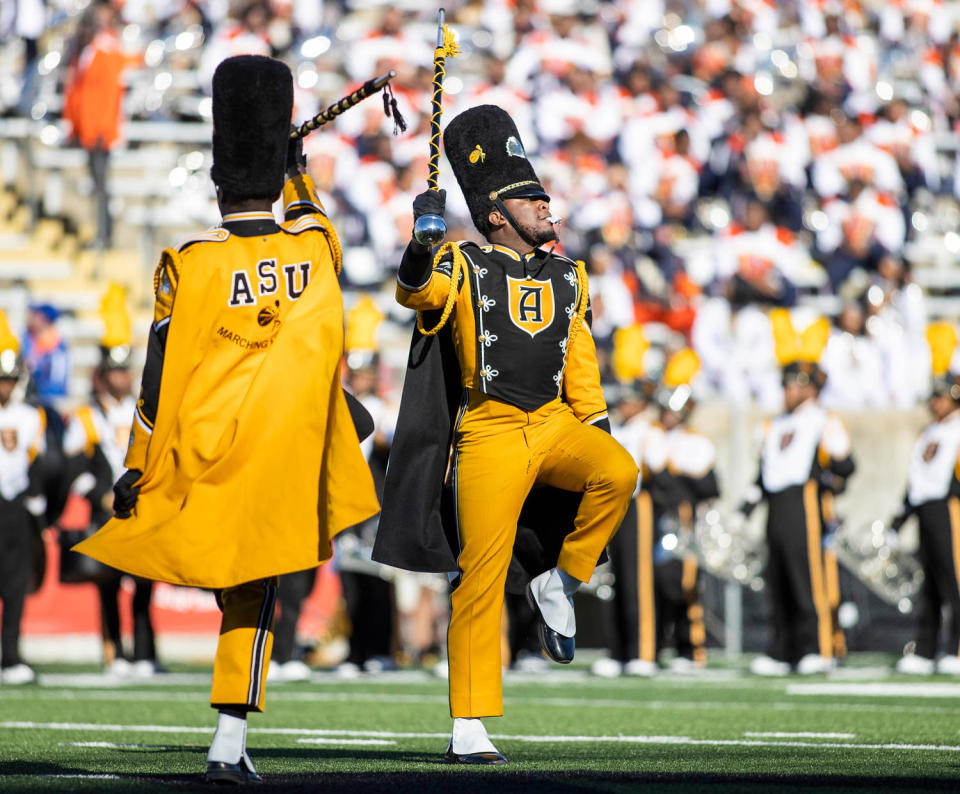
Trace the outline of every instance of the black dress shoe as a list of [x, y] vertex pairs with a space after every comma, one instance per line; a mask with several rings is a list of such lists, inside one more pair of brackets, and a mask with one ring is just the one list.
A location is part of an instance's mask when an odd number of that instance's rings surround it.
[[254, 784], [262, 782], [262, 778], [252, 769], [247, 766], [245, 759], [242, 755], [239, 763], [235, 764], [226, 762], [208, 761], [206, 774], [203, 782], [225, 785], [235, 785]]
[[568, 664], [574, 659], [575, 645], [575, 637], [568, 637], [553, 630], [546, 624], [539, 607], [528, 584], [526, 591], [527, 599], [537, 619], [538, 625], [538, 634], [541, 647], [550, 659], [561, 664]]
[[507, 765], [508, 761], [504, 755], [498, 752], [484, 752], [461, 754], [455, 753], [452, 748], [452, 740], [446, 752], [444, 759], [446, 763], [455, 764], [480, 765]]

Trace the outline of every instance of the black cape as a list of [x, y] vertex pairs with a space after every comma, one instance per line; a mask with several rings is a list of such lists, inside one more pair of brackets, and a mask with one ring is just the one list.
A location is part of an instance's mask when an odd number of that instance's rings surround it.
[[[458, 573], [459, 542], [452, 488], [444, 483], [457, 413], [464, 394], [459, 365], [448, 326], [434, 336], [427, 336], [414, 329], [396, 429], [387, 468], [379, 525], [372, 559], [385, 564], [412, 571], [442, 573]], [[549, 487], [538, 487], [531, 491], [521, 512], [507, 586], [509, 592], [522, 593], [530, 578], [555, 566], [565, 536], [572, 530], [582, 494]], [[424, 324], [429, 328], [439, 320], [440, 311], [424, 313]]]

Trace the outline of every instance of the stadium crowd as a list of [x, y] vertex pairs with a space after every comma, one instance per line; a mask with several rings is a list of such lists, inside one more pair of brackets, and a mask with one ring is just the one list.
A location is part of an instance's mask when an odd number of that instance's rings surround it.
[[[494, 103], [511, 112], [553, 198], [553, 213], [565, 218], [562, 248], [589, 265], [597, 339], [611, 351], [615, 330], [644, 325], [646, 360], [633, 363], [638, 374], [656, 372], [673, 349], [690, 342], [702, 360], [699, 395], [754, 400], [770, 411], [779, 404], [777, 345], [768, 310], [777, 306], [836, 316], [835, 335], [824, 363], [833, 381], [824, 401], [833, 408], [907, 407], [926, 392], [930, 361], [924, 339], [928, 320], [922, 293], [912, 283], [907, 247], [921, 235], [948, 231], [945, 209], [955, 201], [951, 134], [960, 119], [958, 13], [953, 4], [922, 0], [893, 4], [862, 2], [599, 2], [486, 0], [453, 5], [449, 15], [464, 55], [448, 65], [444, 112], [450, 116], [471, 105]], [[435, 14], [404, 4], [274, 2], [124, 2], [105, 15], [103, 4], [19, 2], [6, 5], [0, 29], [21, 36], [22, 69], [5, 76], [0, 96], [6, 114], [75, 117], [76, 73], [97, 53], [124, 53], [110, 68], [125, 73], [124, 116], [170, 123], [210, 119], [209, 90], [213, 69], [224, 57], [246, 51], [285, 59], [295, 71], [295, 122], [302, 121], [364, 79], [395, 68], [394, 92], [408, 126], [401, 132], [371, 101], [305, 140], [308, 165], [345, 243], [344, 287], [374, 291], [390, 283], [408, 234], [410, 203], [426, 179]], [[216, 222], [216, 211], [202, 156], [171, 201], [191, 224]], [[453, 193], [448, 206], [449, 237], [470, 237], [465, 204]], [[109, 244], [108, 220], [99, 220], [98, 243]], [[8, 63], [16, 51], [15, 37], [5, 36]], [[103, 189], [90, 155], [95, 191]]]

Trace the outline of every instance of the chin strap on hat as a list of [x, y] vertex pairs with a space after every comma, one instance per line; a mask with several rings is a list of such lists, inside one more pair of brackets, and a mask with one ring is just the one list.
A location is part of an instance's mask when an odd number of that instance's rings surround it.
[[523, 241], [537, 249], [541, 243], [536, 241], [525, 233], [520, 227], [506, 207], [502, 199], [497, 197], [494, 202], [496, 207], [504, 216]]

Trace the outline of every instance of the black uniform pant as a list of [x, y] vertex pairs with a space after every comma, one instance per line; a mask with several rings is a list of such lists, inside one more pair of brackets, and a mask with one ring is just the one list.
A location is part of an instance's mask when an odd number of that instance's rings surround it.
[[294, 658], [296, 641], [296, 628], [299, 618], [303, 601], [308, 597], [314, 586], [318, 568], [281, 575], [278, 584], [278, 599], [280, 606], [280, 614], [275, 620], [273, 626], [274, 640], [271, 661], [278, 663], [284, 663]]
[[769, 555], [764, 579], [772, 611], [772, 633], [767, 655], [778, 660], [794, 663], [807, 654], [820, 654], [829, 659], [832, 655], [833, 631], [824, 578], [819, 497], [817, 483], [811, 480], [802, 486], [793, 486], [769, 496], [769, 510], [766, 531]]
[[379, 656], [389, 656], [393, 629], [393, 609], [390, 583], [378, 577], [356, 572], [340, 571], [340, 579], [351, 627], [348, 661], [360, 667], [369, 659]]
[[2, 619], [0, 623], [0, 667], [10, 667], [20, 663], [19, 648], [20, 625], [32, 567], [32, 540], [33, 526], [28, 513], [19, 501], [8, 501], [0, 497], [0, 600], [2, 604]]
[[957, 572], [957, 556], [960, 552], [960, 499], [953, 497], [926, 503], [917, 508], [920, 532], [919, 555], [924, 573], [924, 582], [918, 597], [918, 630], [916, 644], [916, 654], [931, 659], [936, 656], [944, 606], [948, 608], [946, 653], [951, 656], [960, 653], [960, 589]]
[[654, 572], [657, 637], [657, 651], [663, 650], [672, 639], [677, 656], [704, 663], [706, 658], [703, 612], [699, 599], [698, 564], [696, 558], [691, 555], [681, 558], [674, 558], [655, 565]]
[[610, 657], [622, 662], [637, 659], [656, 661], [657, 644], [656, 615], [653, 556], [653, 523], [652, 506], [649, 494], [642, 490], [631, 502], [621, 526], [609, 543], [608, 552], [615, 579], [613, 598], [603, 608], [605, 634]]
[[[155, 638], [150, 613], [150, 604], [153, 586], [153, 581], [133, 576], [135, 584], [132, 606], [133, 630], [133, 661], [148, 660], [152, 661], [156, 659]], [[124, 657], [121, 638], [119, 608], [119, 593], [122, 577], [118, 576], [97, 584], [100, 600], [103, 638], [113, 644], [116, 657]]]
[[94, 148], [88, 150], [89, 168], [93, 184], [96, 207], [96, 236], [94, 242], [97, 247], [109, 248], [112, 240], [112, 219], [109, 208], [109, 198], [107, 184], [109, 153], [106, 148], [99, 144]]

